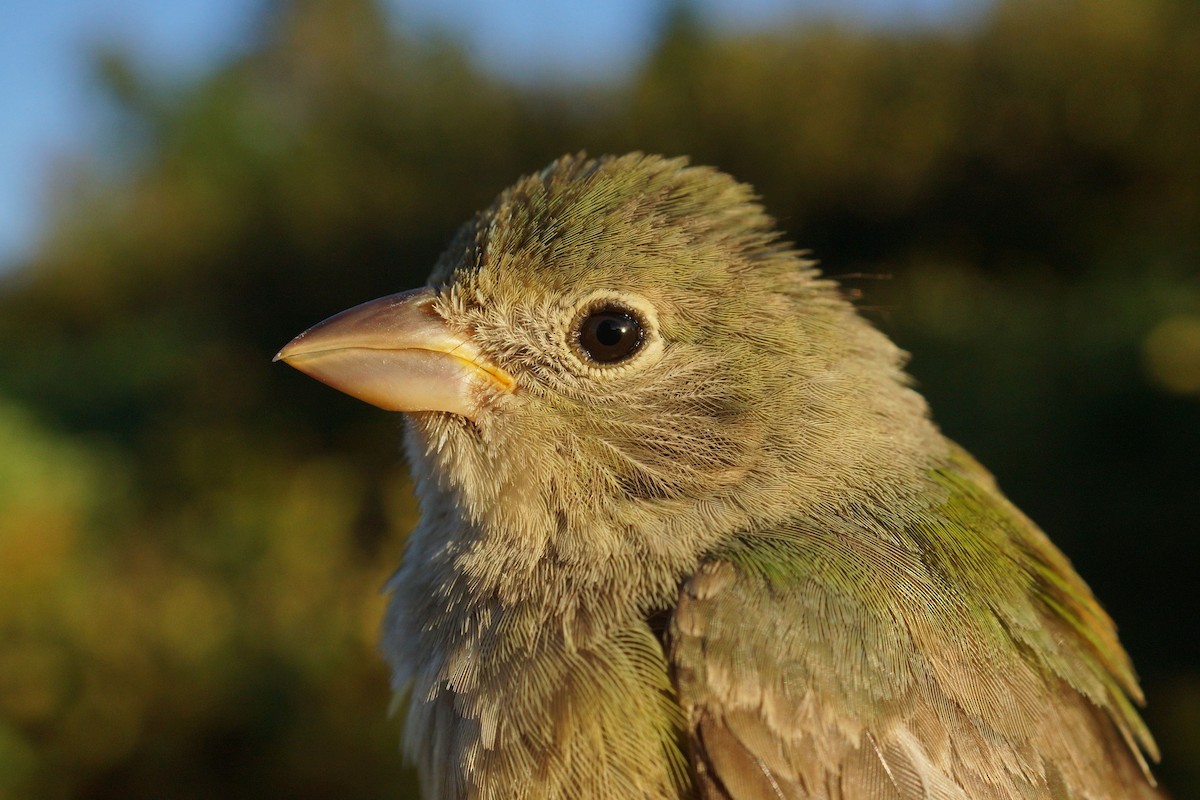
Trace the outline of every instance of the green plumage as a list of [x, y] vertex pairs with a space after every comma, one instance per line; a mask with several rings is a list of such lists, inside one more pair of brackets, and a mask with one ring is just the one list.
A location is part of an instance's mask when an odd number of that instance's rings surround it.
[[[406, 438], [423, 514], [395, 579], [383, 643], [399, 693], [409, 693], [405, 743], [429, 798], [973, 798], [1157, 798], [1142, 755], [1158, 756], [1136, 709], [1141, 693], [1110, 621], [1060, 552], [999, 493], [988, 473], [940, 434], [902, 369], [905, 356], [778, 234], [748, 188], [713, 170], [636, 154], [604, 159], [565, 158], [516, 184], [461, 229], [433, 272], [429, 314], [511, 380], [454, 400], [470, 413], [412, 412]], [[581, 319], [622, 347], [621, 330], [638, 336], [611, 362], [595, 358]]]
[[[1089, 591], [1040, 531], [999, 494], [987, 473], [960, 450], [952, 450], [949, 461], [930, 475], [943, 492], [931, 494], [927, 507], [880, 519], [873, 514], [742, 535], [716, 555], [686, 589], [671, 636], [684, 705], [704, 738], [720, 742], [718, 755], [700, 747], [699, 774], [714, 785], [713, 796], [756, 797], [1153, 797], [1138, 747], [1155, 754], [1153, 741], [1129, 700], [1141, 697], [1112, 625]], [[767, 625], [747, 626], [744, 621], [769, 607], [780, 615]]]

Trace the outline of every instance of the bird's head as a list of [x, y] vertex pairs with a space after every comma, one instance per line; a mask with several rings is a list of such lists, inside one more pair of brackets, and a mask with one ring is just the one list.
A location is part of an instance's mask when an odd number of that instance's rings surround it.
[[622, 566], [644, 559], [691, 560], [729, 533], [880, 492], [879, 470], [912, 471], [938, 438], [926, 418], [924, 403], [905, 383], [899, 349], [860, 318], [839, 291], [779, 237], [749, 188], [714, 170], [687, 166], [685, 161], [635, 154], [617, 158], [566, 157], [511, 187], [459, 231], [433, 271], [429, 287], [366, 303], [316, 326], [285, 347], [278, 358], [340, 390], [410, 417], [408, 443], [427, 525], [439, 519], [468, 536], [503, 540], [507, 553]]

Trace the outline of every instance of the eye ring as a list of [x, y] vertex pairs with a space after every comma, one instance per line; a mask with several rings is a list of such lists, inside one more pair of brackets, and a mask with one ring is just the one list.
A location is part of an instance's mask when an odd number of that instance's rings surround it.
[[577, 352], [587, 363], [600, 366], [612, 366], [625, 362], [642, 350], [646, 340], [646, 325], [639, 314], [626, 306], [610, 301], [605, 301], [584, 309], [576, 318], [573, 325], [573, 343]]

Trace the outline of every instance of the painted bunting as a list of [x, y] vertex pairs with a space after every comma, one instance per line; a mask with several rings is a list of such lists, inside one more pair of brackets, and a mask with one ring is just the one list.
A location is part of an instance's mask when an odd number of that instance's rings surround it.
[[406, 444], [422, 515], [393, 581], [383, 640], [398, 695], [409, 699], [404, 744], [428, 798], [971, 798], [1159, 798], [1146, 759], [1158, 759], [1154, 741], [1135, 708], [1143, 699], [1112, 622], [1062, 554], [998, 489], [985, 469], [940, 433], [903, 369], [905, 354], [858, 314], [837, 287], [780, 236], [748, 187], [715, 170], [634, 153], [594, 160], [569, 156], [518, 182], [459, 230], [423, 288], [365, 303], [317, 325], [288, 344], [277, 358], [355, 397], [407, 415]]

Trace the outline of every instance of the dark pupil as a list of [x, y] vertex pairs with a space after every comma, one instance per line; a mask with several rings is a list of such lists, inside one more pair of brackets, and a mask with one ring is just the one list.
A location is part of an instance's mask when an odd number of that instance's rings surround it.
[[580, 345], [590, 358], [599, 363], [610, 363], [624, 359], [636, 351], [642, 342], [642, 330], [638, 320], [629, 314], [619, 310], [607, 309], [590, 314], [584, 321], [580, 330]]
[[603, 319], [598, 324], [596, 330], [596, 337], [600, 344], [607, 347], [612, 347], [620, 343], [623, 338], [630, 334], [631, 320], [623, 319]]

